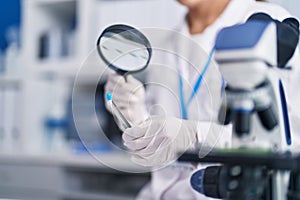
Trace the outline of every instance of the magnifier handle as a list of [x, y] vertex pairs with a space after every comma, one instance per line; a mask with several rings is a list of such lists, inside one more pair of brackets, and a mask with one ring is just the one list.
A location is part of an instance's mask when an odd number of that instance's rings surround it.
[[127, 72], [119, 70], [116, 70], [117, 74], [118, 74], [124, 77], [125, 82], [127, 82], [127, 76], [128, 76]]
[[123, 76], [125, 81], [126, 83], [127, 81], [127, 75], [124, 74]]

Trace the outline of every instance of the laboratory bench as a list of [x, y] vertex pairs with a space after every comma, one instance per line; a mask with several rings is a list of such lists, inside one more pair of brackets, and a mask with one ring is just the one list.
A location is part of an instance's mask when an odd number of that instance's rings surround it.
[[110, 152], [102, 155], [91, 155], [87, 154], [79, 155], [65, 155], [61, 156], [52, 154], [44, 155], [0, 155], [0, 198], [4, 198], [36, 200], [41, 199], [48, 200], [125, 200], [134, 199], [139, 191], [150, 179], [150, 174], [148, 170], [137, 165], [131, 162], [128, 155], [124, 154]]

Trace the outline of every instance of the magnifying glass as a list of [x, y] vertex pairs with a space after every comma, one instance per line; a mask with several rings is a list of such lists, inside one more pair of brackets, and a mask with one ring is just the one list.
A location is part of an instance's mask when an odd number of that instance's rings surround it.
[[110, 26], [104, 30], [98, 39], [97, 43], [97, 47], [98, 53], [102, 59], [111, 69], [115, 70], [119, 74], [123, 75], [140, 71], [146, 68], [150, 61], [152, 54], [152, 49], [150, 43], [146, 37], [142, 33], [136, 29], [127, 25], [119, 24]]

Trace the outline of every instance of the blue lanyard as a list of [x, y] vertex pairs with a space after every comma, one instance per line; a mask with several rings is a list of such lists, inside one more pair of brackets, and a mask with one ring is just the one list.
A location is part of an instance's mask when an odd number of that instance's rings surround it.
[[213, 48], [210, 52], [208, 59], [205, 65], [203, 70], [200, 74], [193, 88], [193, 90], [188, 100], [187, 104], [185, 104], [184, 94], [183, 87], [183, 79], [181, 73], [178, 73], [179, 77], [179, 90], [180, 96], [181, 114], [183, 119], [188, 119], [188, 116], [187, 109], [190, 105], [200, 87], [204, 76], [206, 73], [209, 66], [211, 62], [212, 57], [215, 49]]

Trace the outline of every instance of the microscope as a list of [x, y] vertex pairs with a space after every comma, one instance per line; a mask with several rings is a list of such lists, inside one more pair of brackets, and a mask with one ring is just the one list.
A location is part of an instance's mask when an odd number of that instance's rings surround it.
[[218, 34], [215, 45], [215, 58], [219, 65], [221, 73], [226, 83], [225, 93], [219, 113], [219, 123], [226, 125], [231, 123], [233, 127], [232, 132], [232, 145], [230, 149], [214, 151], [201, 159], [197, 153], [184, 153], [179, 160], [184, 161], [206, 163], [217, 163], [220, 165], [207, 167], [194, 173], [191, 178], [191, 185], [198, 192], [213, 198], [235, 200], [292, 200], [300, 199], [300, 156], [291, 152], [292, 138], [289, 123], [287, 104], [284, 92], [284, 87], [276, 71], [281, 70], [289, 70], [288, 62], [293, 55], [297, 46], [299, 38], [299, 22], [293, 18], [287, 18], [281, 22], [264, 13], [256, 13], [249, 18], [246, 23], [240, 24], [222, 29]]

